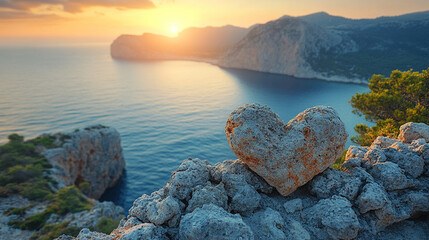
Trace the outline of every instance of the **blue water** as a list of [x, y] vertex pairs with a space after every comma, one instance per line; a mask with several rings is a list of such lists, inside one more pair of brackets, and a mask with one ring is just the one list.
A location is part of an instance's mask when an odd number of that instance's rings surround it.
[[369, 91], [366, 86], [350, 84], [336, 83], [240, 70], [228, 70], [204, 63], [180, 61], [135, 62], [117, 61], [110, 58], [108, 45], [96, 45], [92, 46], [46, 47], [33, 48], [29, 47], [0, 47], [0, 143], [5, 143], [9, 133], [18, 133], [30, 138], [46, 133], [69, 131], [98, 123], [114, 127], [120, 132], [127, 166], [125, 174], [116, 187], [110, 190], [103, 196], [102, 200], [112, 200], [128, 209], [136, 198], [144, 194], [149, 194], [163, 186], [167, 182], [172, 171], [187, 157], [197, 157], [214, 163], [235, 157], [229, 148], [224, 132], [224, 126], [230, 112], [242, 104], [257, 102], [268, 105], [287, 122], [306, 108], [318, 105], [330, 105], [336, 109], [344, 122], [350, 135], [354, 135], [353, 126], [365, 120], [352, 113], [352, 109], [348, 101], [354, 93]]

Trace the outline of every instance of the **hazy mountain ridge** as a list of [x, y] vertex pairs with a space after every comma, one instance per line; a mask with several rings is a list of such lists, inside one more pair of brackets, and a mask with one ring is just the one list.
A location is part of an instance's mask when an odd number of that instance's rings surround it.
[[[363, 82], [374, 74], [387, 74], [394, 69], [407, 70], [411, 68], [418, 70], [426, 69], [429, 65], [429, 11], [393, 17], [382, 17], [374, 19], [363, 19], [357, 20], [334, 16], [322, 12], [300, 17], [285, 16], [276, 20], [255, 27], [248, 35], [235, 45], [220, 59], [219, 64], [224, 67], [241, 68], [266, 72], [285, 74], [300, 77], [313, 77], [329, 80]], [[255, 37], [255, 33], [260, 27], [268, 35]], [[301, 30], [297, 32], [291, 22], [301, 25]], [[273, 38], [277, 32], [281, 33], [281, 37]], [[291, 36], [295, 34], [300, 35], [292, 40]], [[267, 53], [272, 53], [268, 57]]]
[[244, 37], [248, 33], [249, 29], [228, 25], [221, 27], [189, 28], [181, 32], [177, 37], [173, 38], [155, 34], [145, 33], [139, 36], [135, 35], [121, 35], [111, 44], [111, 53], [112, 57], [121, 59], [136, 60], [165, 59], [187, 59], [198, 58], [213, 59], [218, 57], [225, 52], [233, 45]]
[[111, 55], [115, 58], [135, 60], [170, 59], [199, 60], [208, 61], [223, 67], [245, 69], [265, 72], [285, 74], [297, 77], [318, 78], [327, 80], [361, 82], [365, 82], [374, 74], [389, 74], [393, 69], [406, 70], [412, 68], [416, 70], [426, 69], [429, 64], [429, 11], [390, 17], [381, 17], [373, 19], [350, 19], [321, 12], [299, 17], [284, 16], [278, 19], [262, 24], [256, 24], [246, 29], [232, 26], [197, 28], [186, 29], [176, 38], [171, 38], [158, 35], [144, 34], [140, 36], [122, 35], [113, 42], [111, 48]]

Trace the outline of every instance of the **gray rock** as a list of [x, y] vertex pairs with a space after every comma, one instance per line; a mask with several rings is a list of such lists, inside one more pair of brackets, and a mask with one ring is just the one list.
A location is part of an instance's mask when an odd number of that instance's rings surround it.
[[287, 230], [290, 234], [288, 237], [292, 240], [310, 240], [311, 238], [311, 237], [307, 230], [303, 227], [301, 223], [295, 220], [292, 219], [288, 221], [287, 226]]
[[293, 213], [297, 211], [301, 211], [303, 208], [302, 200], [298, 198], [296, 199], [290, 200], [286, 202], [283, 206], [284, 206], [286, 212], [289, 213]]
[[398, 142], [399, 140], [386, 137], [380, 136], [375, 139], [370, 148], [372, 149], [373, 148], [383, 149], [389, 147], [394, 144]]
[[231, 113], [225, 127], [225, 131], [230, 147], [235, 154], [260, 176], [264, 178], [270, 185], [275, 187], [282, 195], [286, 196], [334, 163], [337, 158], [344, 152], [344, 146], [348, 136], [343, 123], [333, 108], [321, 106], [310, 108], [301, 113], [286, 125], [282, 121], [269, 107], [258, 104], [249, 104], [238, 108]]
[[304, 210], [302, 215], [310, 225], [316, 226], [322, 224], [326, 230], [327, 234], [333, 239], [350, 239], [354, 238], [358, 235], [359, 227], [359, 223], [358, 218], [352, 208], [352, 204], [346, 198], [338, 196], [334, 196], [329, 199], [324, 199], [320, 200], [317, 204], [310, 208]]
[[377, 163], [381, 163], [386, 161], [386, 157], [383, 151], [379, 149], [375, 148], [371, 149], [365, 154], [365, 155], [362, 161], [362, 165], [367, 169], [371, 167], [375, 164]]
[[347, 169], [350, 168], [361, 167], [362, 165], [362, 159], [358, 158], [348, 158], [350, 159], [346, 159], [342, 165], [342, 167]]
[[267, 209], [257, 212], [253, 215], [251, 219], [245, 219], [245, 222], [250, 225], [254, 226], [253, 231], [255, 239], [265, 239], [282, 240], [287, 238], [284, 232], [286, 228], [285, 222], [280, 213], [268, 207]]
[[238, 214], [231, 214], [225, 211], [223, 208], [211, 204], [209, 205], [205, 205], [201, 208], [196, 209], [191, 213], [186, 214], [181, 220], [179, 230], [179, 238], [185, 240], [191, 239], [194, 240], [205, 240], [209, 239], [216, 240], [220, 240], [255, 239], [252, 230], [246, 225]]
[[165, 188], [164, 188], [154, 192], [149, 196], [145, 194], [140, 197], [134, 201], [133, 205], [130, 209], [129, 212], [129, 216], [137, 218], [143, 222], [149, 222], [149, 220], [147, 216], [147, 208], [150, 203], [154, 202], [158, 202], [162, 200], [162, 199], [166, 197], [165, 192]]
[[251, 212], [258, 208], [260, 203], [261, 197], [257, 191], [250, 185], [245, 181], [245, 176], [234, 174], [229, 175], [224, 175], [223, 180], [224, 185], [225, 183], [225, 188], [229, 197], [231, 197], [231, 201], [229, 205], [229, 210], [241, 213]]
[[375, 239], [380, 240], [405, 240], [426, 239], [429, 234], [429, 222], [415, 221], [406, 220], [399, 223], [393, 225], [380, 232], [376, 235]]
[[228, 207], [227, 205], [228, 197], [225, 190], [223, 182], [215, 186], [209, 185], [197, 190], [193, 193], [192, 197], [189, 202], [186, 210], [187, 212], [191, 212], [198, 208], [202, 207], [205, 204], [213, 204], [222, 208], [227, 209]]
[[429, 144], [426, 144], [422, 145], [415, 149], [415, 151], [424, 161], [425, 165], [429, 165]]
[[78, 228], [94, 228], [99, 220], [99, 219], [103, 217], [110, 218], [115, 220], [119, 220], [123, 217], [124, 213], [124, 209], [122, 207], [114, 205], [114, 203], [106, 201], [104, 202], [99, 202], [97, 201], [93, 208], [88, 211], [83, 211], [75, 213], [69, 213], [64, 216], [59, 216], [55, 214], [51, 215], [50, 219], [46, 222], [57, 224], [59, 222], [70, 222], [69, 225]]
[[53, 167], [51, 171], [53, 176], [59, 184], [59, 188], [84, 182], [88, 182], [91, 186], [89, 197], [97, 199], [101, 196], [108, 187], [114, 186], [121, 175], [125, 166], [125, 162], [123, 157], [119, 133], [114, 128], [105, 127], [100, 125], [91, 127], [75, 132], [68, 134], [70, 138], [62, 147], [48, 150], [42, 153]]
[[206, 185], [210, 178], [210, 173], [207, 161], [203, 160], [189, 158], [189, 159], [184, 160], [182, 164], [172, 173], [169, 184], [170, 194], [174, 197], [180, 200], [189, 200], [191, 192], [199, 185]]
[[91, 232], [89, 229], [85, 228], [81, 230], [79, 234], [76, 238], [76, 240], [112, 240], [113, 238], [112, 236], [101, 233], [95, 232]]
[[124, 240], [135, 240], [139, 239], [162, 240], [169, 240], [166, 233], [167, 232], [164, 228], [148, 223], [144, 223], [137, 225], [119, 232], [114, 232], [116, 233], [112, 236], [115, 237], [119, 237], [113, 239]]
[[420, 138], [424, 138], [426, 142], [429, 142], [429, 126], [424, 123], [416, 123], [410, 122], [405, 124], [400, 127], [400, 132], [398, 138], [402, 141], [406, 143], [410, 143], [414, 140], [416, 140]]
[[422, 192], [411, 191], [401, 195], [396, 195], [394, 199], [391, 196], [391, 201], [389, 202], [380, 209], [376, 210], [375, 213], [378, 219], [377, 226], [380, 230], [381, 229], [394, 223], [402, 221], [411, 217], [420, 215], [429, 211], [429, 193]]
[[266, 181], [254, 172], [241, 160], [237, 159], [238, 160], [226, 160], [222, 162], [218, 163], [217, 162], [213, 169], [212, 167], [210, 172], [212, 177], [214, 181], [218, 181], [218, 182], [222, 181], [223, 177], [227, 177], [229, 175], [233, 174], [240, 175], [244, 176], [245, 181], [249, 184], [256, 190], [266, 194], [272, 193], [273, 187], [269, 185]]
[[420, 176], [423, 172], [425, 163], [423, 159], [418, 154], [413, 151], [409, 150], [408, 147], [402, 148], [398, 145], [391, 145], [393, 146], [384, 150], [386, 156], [388, 160], [396, 164], [405, 171], [406, 175], [410, 176], [412, 178], [416, 178]]
[[367, 148], [359, 146], [355, 146], [353, 145], [349, 147], [346, 154], [345, 159], [346, 160], [353, 158], [363, 159], [362, 158], [364, 157], [368, 150]]
[[403, 170], [396, 164], [392, 162], [385, 162], [383, 163], [379, 163], [374, 165], [370, 172], [373, 177], [382, 184], [383, 187], [388, 191], [404, 189], [409, 187], [410, 183], [405, 175]]
[[360, 174], [354, 173], [348, 173], [340, 171], [333, 169], [327, 169], [327, 170], [315, 177], [309, 184], [309, 188], [311, 193], [315, 195], [319, 198], [328, 198], [334, 195], [340, 195], [345, 197], [350, 200], [354, 200], [356, 198], [360, 188], [362, 184], [362, 180]]
[[365, 213], [369, 211], [379, 209], [383, 207], [388, 201], [387, 193], [386, 192], [383, 187], [376, 183], [367, 183], [363, 188], [362, 192], [357, 199], [357, 203], [359, 208], [360, 213]]
[[[162, 200], [156, 200], [149, 203], [146, 208], [146, 214], [147, 218], [150, 222], [155, 224], [157, 225], [161, 225], [171, 219], [174, 219], [174, 217], [181, 214], [181, 207], [178, 201], [174, 198], [170, 196], [168, 196], [168, 197]], [[175, 225], [174, 222], [173, 225]]]

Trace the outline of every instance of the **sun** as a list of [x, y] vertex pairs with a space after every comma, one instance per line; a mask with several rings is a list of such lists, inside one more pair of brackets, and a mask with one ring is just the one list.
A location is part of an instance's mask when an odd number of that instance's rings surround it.
[[176, 36], [179, 32], [179, 29], [177, 25], [173, 24], [171, 24], [169, 28], [171, 34]]

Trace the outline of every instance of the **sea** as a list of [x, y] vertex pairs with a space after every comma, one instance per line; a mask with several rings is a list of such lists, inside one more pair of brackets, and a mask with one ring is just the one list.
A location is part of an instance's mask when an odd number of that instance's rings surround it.
[[[282, 118], [285, 123], [307, 108], [319, 105], [332, 106], [339, 114], [345, 125], [350, 136], [355, 135], [353, 128], [356, 124], [366, 123], [364, 118], [353, 113], [349, 101], [353, 95], [369, 91], [368, 86], [346, 83], [331, 82], [315, 79], [304, 79], [283, 75], [263, 73], [245, 70], [226, 69], [206, 63], [187, 61], [157, 61], [135, 62], [114, 60], [110, 56], [108, 43], [82, 45], [29, 47], [25, 46], [0, 46], [0, 144], [6, 143], [8, 134], [17, 133], [30, 139], [44, 133], [68, 132], [91, 125], [100, 124], [116, 128], [121, 135], [123, 151], [126, 162], [126, 170], [116, 186], [106, 191], [101, 200], [112, 201], [128, 210], [136, 198], [157, 190], [167, 183], [172, 172], [188, 157], [207, 160], [213, 164], [229, 159], [236, 159], [229, 147], [224, 131], [224, 127], [229, 113], [239, 106], [250, 103], [259, 103], [268, 105]], [[348, 141], [347, 146], [353, 143]]]

